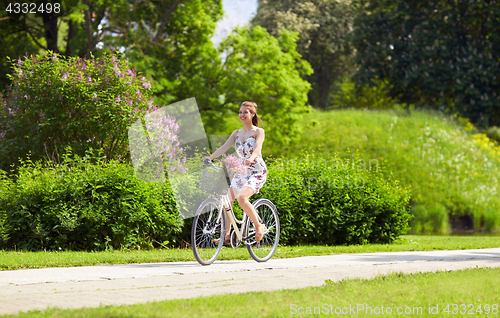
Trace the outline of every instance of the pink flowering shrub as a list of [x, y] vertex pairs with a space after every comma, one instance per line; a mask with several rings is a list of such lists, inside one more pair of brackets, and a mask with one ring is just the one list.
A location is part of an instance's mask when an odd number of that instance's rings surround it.
[[35, 161], [48, 155], [61, 154], [66, 146], [70, 145], [75, 154], [83, 155], [88, 148], [103, 149], [107, 160], [119, 157], [128, 158], [127, 130], [131, 124], [149, 112], [154, 111], [151, 83], [130, 67], [127, 60], [120, 60], [114, 55], [106, 55], [100, 58], [84, 59], [73, 57], [65, 58], [49, 51], [44, 55], [28, 56], [13, 63], [13, 72], [9, 75], [13, 84], [8, 88], [5, 96], [0, 96], [0, 168], [5, 168], [18, 161], [18, 157], [25, 158], [30, 151], [32, 160]]
[[[168, 171], [178, 171], [182, 173], [188, 172], [188, 170], [185, 166], [186, 161], [186, 157], [178, 139], [179, 127], [174, 117], [170, 117], [168, 114], [165, 116], [163, 116], [155, 123], [157, 126], [162, 128], [158, 134], [158, 139], [160, 142], [158, 149], [165, 155], [167, 159]], [[148, 131], [151, 137], [151, 130]], [[171, 164], [176, 162], [176, 165]]]
[[[186, 166], [186, 157], [184, 153], [184, 149], [180, 147], [180, 143], [178, 135], [180, 128], [175, 118], [170, 116], [162, 108], [146, 115], [144, 119], [146, 128], [144, 132], [146, 135], [146, 140], [142, 140], [143, 134], [143, 129], [142, 124], [138, 126], [134, 125], [129, 133], [129, 137], [130, 153], [133, 165], [140, 168], [140, 174], [142, 179], [151, 181], [155, 180], [159, 181], [158, 177], [161, 173], [178, 171], [176, 172], [183, 173], [189, 172]], [[161, 164], [165, 169], [156, 169]], [[145, 174], [152, 174], [146, 178]]]

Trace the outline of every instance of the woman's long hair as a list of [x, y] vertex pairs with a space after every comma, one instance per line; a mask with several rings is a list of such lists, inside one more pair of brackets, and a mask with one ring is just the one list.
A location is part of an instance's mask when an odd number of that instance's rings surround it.
[[244, 101], [241, 105], [240, 107], [243, 106], [249, 107], [251, 110], [251, 114], [252, 112], [255, 116], [252, 117], [252, 124], [257, 127], [258, 127], [258, 123], [259, 119], [261, 121], [257, 114], [257, 104], [254, 102], [248, 101]]

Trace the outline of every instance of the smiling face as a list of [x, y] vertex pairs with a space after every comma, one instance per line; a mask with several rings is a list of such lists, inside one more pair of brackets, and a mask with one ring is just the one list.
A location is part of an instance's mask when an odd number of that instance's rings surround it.
[[253, 116], [252, 112], [251, 112], [249, 107], [243, 106], [241, 108], [240, 106], [239, 116], [241, 121], [244, 122], [249, 121], [251, 122]]

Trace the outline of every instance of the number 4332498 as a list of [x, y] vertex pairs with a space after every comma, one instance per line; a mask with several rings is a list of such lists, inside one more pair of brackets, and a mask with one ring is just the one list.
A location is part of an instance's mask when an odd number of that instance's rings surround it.
[[61, 9], [61, 3], [56, 3], [53, 4], [49, 3], [41, 3], [39, 6], [35, 3], [9, 3], [6, 9], [7, 12], [12, 13], [59, 13]]

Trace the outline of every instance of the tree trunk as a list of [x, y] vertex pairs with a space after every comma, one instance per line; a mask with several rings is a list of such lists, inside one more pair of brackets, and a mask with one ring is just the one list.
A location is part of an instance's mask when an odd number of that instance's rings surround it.
[[157, 43], [158, 42], [169, 19], [170, 15], [174, 12], [181, 1], [182, 0], [176, 0], [173, 4], [169, 9], [165, 11], [161, 22], [156, 34], [153, 39], [153, 43]]
[[318, 103], [320, 108], [327, 108], [328, 96], [329, 95], [331, 86], [333, 81], [331, 76], [331, 72], [334, 68], [334, 64], [338, 57], [338, 53], [334, 53], [329, 59], [327, 64], [323, 67], [324, 69], [324, 75], [321, 84], [321, 91], [319, 99], [319, 103]]
[[328, 77], [329, 76], [326, 76], [321, 84], [321, 91], [318, 102], [318, 106], [323, 109], [327, 107], [327, 98], [330, 91], [331, 81]]
[[87, 47], [85, 56], [89, 56], [90, 52], [92, 52], [93, 48], [92, 24], [91, 16], [91, 12], [90, 5], [88, 0], [84, 0], [82, 1], [87, 7], [88, 8], [84, 11], [85, 27], [87, 38]]
[[67, 41], [66, 46], [65, 54], [68, 58], [71, 54], [71, 49], [70, 42], [73, 37], [74, 39], [75, 33], [72, 20], [69, 20], [68, 25], [69, 26], [68, 31]]
[[47, 50], [50, 50], [56, 53], [59, 53], [58, 46], [57, 47], [58, 36], [57, 17], [53, 14], [43, 13], [42, 17], [45, 29], [45, 37], [47, 44]]

